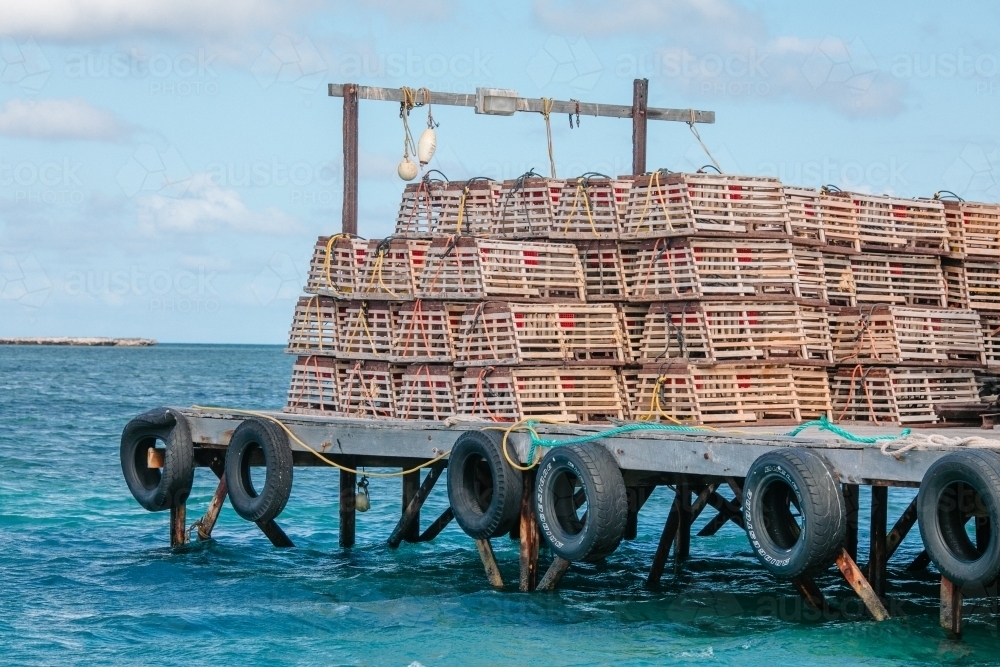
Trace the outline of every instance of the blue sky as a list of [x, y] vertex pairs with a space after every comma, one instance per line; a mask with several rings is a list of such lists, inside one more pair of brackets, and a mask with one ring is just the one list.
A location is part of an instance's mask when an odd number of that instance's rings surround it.
[[[651, 106], [716, 110], [718, 123], [698, 128], [726, 172], [779, 176], [786, 183], [925, 197], [946, 188], [970, 200], [1000, 202], [1000, 6], [990, 2], [843, 2], [837, 6], [785, 1], [749, 3], [726, 0], [545, 0], [504, 4], [429, 0], [414, 3], [277, 1], [267, 0], [153, 3], [124, 0], [0, 0], [0, 336], [104, 335], [153, 337], [165, 342], [282, 343], [316, 236], [339, 230], [341, 193], [341, 100], [325, 96], [329, 81], [471, 93], [478, 86], [511, 88], [526, 96], [628, 104], [634, 77], [649, 78]], [[540, 116], [483, 117], [466, 108], [434, 108], [439, 148], [432, 165], [452, 179], [515, 177], [528, 169], [547, 170], [544, 124]], [[378, 238], [390, 233], [403, 184], [394, 173], [402, 152], [402, 127], [394, 104], [361, 101], [360, 234]], [[552, 121], [558, 175], [631, 171], [630, 121], [584, 117], [575, 130], [560, 116]], [[684, 123], [650, 123], [648, 166], [691, 171], [709, 161]], [[416, 131], [426, 122], [420, 108], [410, 119]]]

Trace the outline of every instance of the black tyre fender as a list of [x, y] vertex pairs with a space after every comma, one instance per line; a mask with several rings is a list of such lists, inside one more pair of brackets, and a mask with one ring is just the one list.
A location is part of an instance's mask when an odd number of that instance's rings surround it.
[[[293, 458], [287, 435], [279, 425], [269, 420], [258, 418], [251, 418], [242, 422], [234, 431], [227, 448], [225, 464], [225, 475], [230, 501], [236, 512], [247, 521], [267, 521], [275, 518], [282, 512], [290, 496], [293, 478]], [[265, 480], [261, 490], [255, 489], [250, 476], [252, 458], [257, 450], [263, 453], [265, 472]]]
[[522, 489], [522, 474], [508, 462], [501, 449], [502, 435], [497, 431], [467, 431], [458, 438], [449, 456], [447, 482], [449, 502], [456, 521], [465, 533], [475, 539], [487, 539], [509, 533], [519, 518]]
[[[965, 450], [944, 455], [929, 467], [921, 483], [917, 503], [917, 514], [921, 537], [928, 554], [943, 576], [960, 586], [985, 585], [995, 580], [1000, 572], [1000, 542], [997, 538], [1000, 521], [1000, 452], [980, 450]], [[990, 531], [985, 546], [969, 536], [966, 525], [973, 516], [988, 518]], [[965, 486], [965, 493], [958, 494], [959, 483]]]
[[[142, 507], [150, 511], [160, 511], [183, 505], [189, 496], [193, 482], [194, 466], [193, 444], [189, 425], [183, 415], [166, 408], [158, 408], [135, 417], [123, 429], [120, 447], [120, 458], [124, 478], [132, 494]], [[155, 446], [158, 440], [165, 444], [163, 469], [148, 468], [147, 451]]]
[[[754, 554], [771, 573], [780, 578], [792, 578], [826, 569], [835, 559], [846, 538], [846, 507], [840, 487], [825, 459], [814, 451], [802, 448], [773, 450], [761, 456], [752, 465], [744, 482], [743, 511], [746, 530]], [[801, 517], [797, 525], [792, 513], [797, 507]]]
[[[552, 447], [539, 463], [535, 489], [535, 507], [541, 532], [554, 554], [570, 561], [596, 561], [606, 557], [616, 550], [624, 536], [628, 506], [626, 488], [620, 468], [609, 451], [596, 443]], [[585, 512], [579, 513], [580, 490], [584, 495], [587, 507]]]

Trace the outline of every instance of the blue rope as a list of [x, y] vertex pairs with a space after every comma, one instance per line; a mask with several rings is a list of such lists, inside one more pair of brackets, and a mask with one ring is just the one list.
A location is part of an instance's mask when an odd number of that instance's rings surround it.
[[[705, 433], [710, 431], [703, 427], [659, 424], [654, 422], [640, 422], [628, 424], [584, 436], [561, 440], [546, 439], [540, 438], [534, 428], [539, 422], [529, 421], [526, 425], [531, 438], [531, 443], [527, 456], [528, 465], [533, 464], [537, 447], [551, 447], [581, 444], [626, 433], [646, 430], [691, 433]], [[829, 421], [824, 415], [820, 419], [803, 423], [785, 435], [792, 437], [799, 435], [805, 429], [813, 427], [829, 431], [849, 441], [865, 444], [877, 444], [882, 442], [895, 440], [910, 434], [910, 429], [903, 429], [899, 435], [888, 435], [867, 437], [855, 435]]]
[[785, 435], [790, 436], [796, 436], [804, 430], [814, 426], [822, 430], [830, 431], [843, 438], [850, 441], [865, 444], [877, 444], [883, 442], [895, 440], [910, 434], [911, 430], [908, 428], [902, 430], [900, 434], [896, 435], [887, 435], [866, 437], [853, 434], [831, 422], [823, 414], [820, 419], [804, 423]]

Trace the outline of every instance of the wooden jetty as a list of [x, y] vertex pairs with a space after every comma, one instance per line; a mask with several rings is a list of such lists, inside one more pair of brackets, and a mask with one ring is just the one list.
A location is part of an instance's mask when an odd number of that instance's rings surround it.
[[[1000, 559], [1000, 435], [990, 428], [1000, 415], [1000, 379], [993, 378], [1000, 331], [985, 252], [1000, 243], [994, 208], [782, 186], [776, 179], [721, 174], [646, 172], [646, 120], [714, 123], [713, 112], [648, 108], [646, 80], [635, 81], [632, 107], [530, 98], [488, 88], [469, 95], [330, 84], [329, 95], [343, 98], [344, 188], [342, 232], [317, 240], [304, 296], [296, 303], [287, 352], [296, 354], [287, 407], [280, 412], [194, 406], [161, 408], [133, 418], [122, 434], [121, 462], [130, 491], [145, 509], [170, 512], [171, 545], [209, 538], [225, 500], [280, 548], [293, 543], [275, 521], [288, 501], [295, 466], [325, 466], [339, 471], [340, 546], [355, 545], [356, 512], [367, 508], [366, 475], [401, 478], [401, 516], [387, 544], [430, 542], [453, 520], [475, 542], [490, 585], [505, 588], [490, 540], [510, 535], [519, 540], [520, 591], [553, 590], [572, 563], [601, 560], [637, 534], [638, 515], [657, 486], [671, 487], [675, 495], [646, 579], [656, 587], [672, 555], [676, 570], [689, 558], [693, 523], [703, 512], [715, 513], [695, 537], [709, 539], [730, 522], [745, 530], [753, 552], [767, 572], [793, 585], [812, 608], [828, 608], [814, 576], [836, 567], [876, 621], [887, 620], [887, 563], [916, 524], [926, 547], [910, 568], [936, 567], [941, 573], [941, 625], [951, 638], [961, 636], [963, 595], [995, 591]], [[358, 99], [398, 102], [404, 119], [415, 104], [473, 106], [481, 113], [562, 113], [633, 119], [633, 174], [623, 177], [544, 178], [532, 171], [508, 182], [423, 180], [405, 188], [394, 235], [381, 241], [357, 239]], [[187, 502], [195, 469], [208, 467], [220, 481], [204, 516], [188, 525]], [[420, 516], [424, 501], [444, 475], [450, 507], [424, 527]], [[859, 498], [862, 485], [872, 488], [868, 553], [859, 555]], [[920, 489], [905, 511], [890, 525], [888, 498], [891, 488]], [[266, 475], [259, 489], [250, 481], [250, 469], [263, 465]], [[553, 554], [546, 572], [538, 570], [542, 544]]]

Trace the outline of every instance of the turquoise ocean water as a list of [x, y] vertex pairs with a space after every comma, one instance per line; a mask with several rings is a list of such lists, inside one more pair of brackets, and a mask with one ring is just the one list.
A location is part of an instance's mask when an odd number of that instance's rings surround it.
[[[989, 599], [968, 600], [965, 641], [948, 642], [937, 627], [937, 576], [932, 571], [908, 575], [903, 568], [921, 549], [916, 529], [890, 564], [891, 621], [879, 625], [865, 620], [855, 596], [832, 571], [817, 580], [843, 614], [828, 618], [804, 608], [790, 585], [773, 580], [752, 558], [745, 535], [732, 524], [712, 538], [693, 538], [690, 562], [676, 575], [669, 571], [658, 590], [642, 585], [670, 502], [670, 490], [659, 489], [640, 514], [639, 537], [599, 565], [574, 565], [555, 594], [498, 592], [487, 586], [474, 544], [453, 522], [435, 542], [389, 550], [384, 544], [400, 512], [399, 481], [372, 479], [372, 510], [358, 516], [358, 546], [344, 551], [337, 544], [337, 474], [325, 468], [296, 469], [292, 498], [279, 521], [297, 547], [275, 550], [261, 533], [226, 506], [212, 541], [173, 551], [168, 546], [168, 514], [149, 514], [132, 499], [121, 477], [118, 456], [120, 430], [133, 415], [160, 405], [214, 404], [248, 408], [280, 408], [293, 360], [278, 347], [163, 345], [147, 349], [0, 348], [0, 664], [21, 665], [269, 665], [572, 665], [742, 664], [747, 665], [1000, 664], [1000, 629]], [[191, 522], [203, 512], [215, 487], [213, 474], [199, 469], [188, 511]], [[506, 538], [493, 541], [505, 580], [517, 582], [517, 546]], [[425, 507], [424, 524], [445, 508], [445, 484], [440, 484]], [[890, 522], [904, 509], [913, 492], [892, 490]]]

